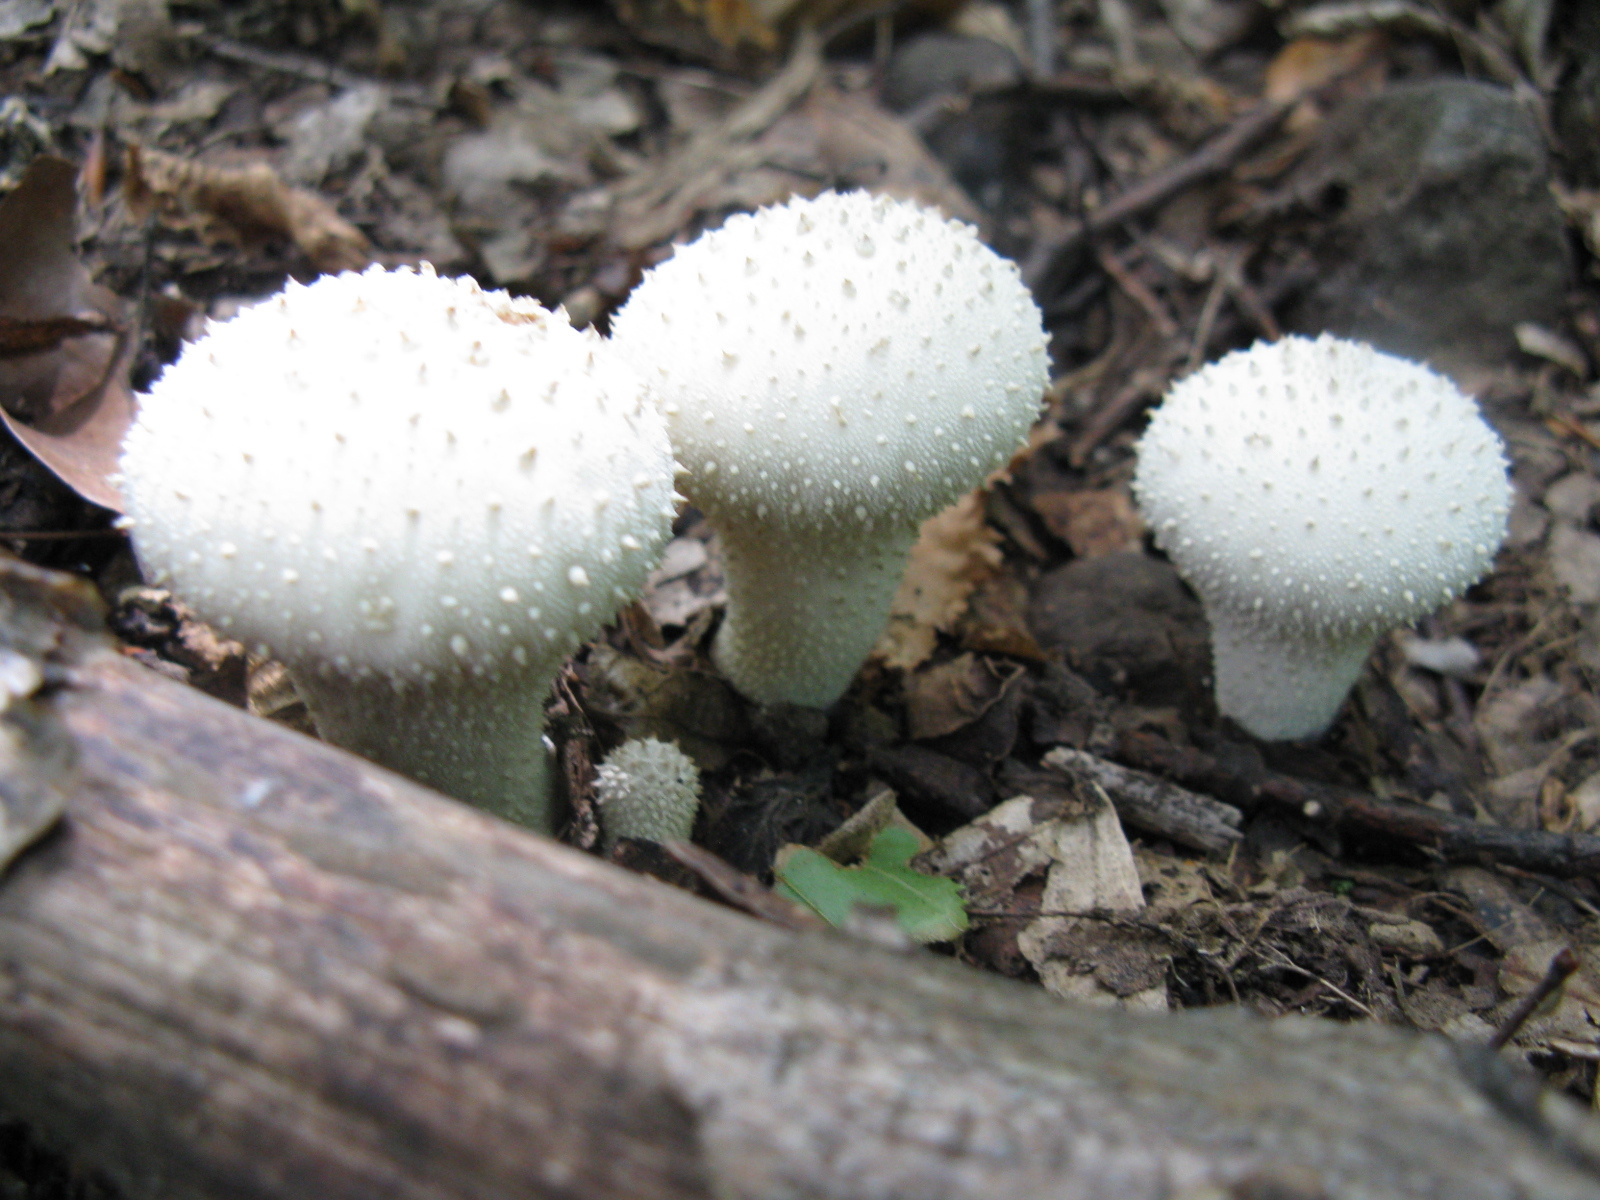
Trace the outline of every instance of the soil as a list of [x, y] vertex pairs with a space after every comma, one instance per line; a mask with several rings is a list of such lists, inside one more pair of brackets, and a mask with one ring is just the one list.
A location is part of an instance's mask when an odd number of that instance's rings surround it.
[[[105, 369], [137, 391], [214, 319], [325, 269], [424, 262], [538, 299], [600, 329], [646, 269], [730, 213], [829, 187], [882, 189], [969, 221], [1024, 270], [1051, 337], [1052, 381], [1029, 448], [960, 512], [926, 532], [884, 643], [829, 714], [751, 706], [716, 676], [706, 654], [724, 596], [714, 533], [689, 509], [645, 600], [572, 661], [550, 710], [569, 785], [568, 841], [596, 848], [591, 765], [627, 736], [671, 737], [702, 767], [705, 804], [695, 841], [765, 883], [781, 846], [817, 843], [871, 802], [935, 842], [1026, 798], [1028, 837], [1077, 838], [1108, 796], [1127, 835], [1123, 873], [1071, 890], [1052, 851], [963, 865], [943, 842], [920, 861], [964, 882], [972, 929], [944, 952], [1085, 1002], [1181, 1007], [1227, 1003], [1490, 1038], [1570, 946], [1579, 961], [1552, 1006], [1504, 1033], [1558, 1087], [1593, 1102], [1600, 1051], [1600, 703], [1600, 192], [1595, 192], [1600, 60], [1585, 0], [1522, 7], [1450, 0], [1398, 21], [1395, 7], [1214, 0], [869, 5], [861, 2], [535, 4], [522, 0], [245, 0], [222, 7], [182, 0], [6, 0], [0, 4], [0, 190], [16, 189], [36, 154], [62, 155], [79, 169], [73, 255], [113, 299], [85, 303], [124, 332]], [[1495, 571], [1436, 614], [1383, 638], [1331, 731], [1313, 742], [1262, 744], [1215, 712], [1204, 611], [1141, 525], [1128, 488], [1145, 413], [1177, 377], [1255, 339], [1326, 330], [1430, 361], [1475, 398], [1506, 444], [1516, 499]], [[131, 655], [267, 717], [311, 728], [282, 671], [207, 630], [175, 597], [145, 585], [106, 500], [115, 460], [91, 449], [55, 474], [8, 435], [0, 443], [0, 541], [23, 558], [93, 578]], [[108, 1195], [32, 1142], [0, 1119], [0, 1197]], [[616, 858], [709, 894], [703, 873], [626, 842]], [[0, 313], [35, 320], [67, 314], [28, 309], [0, 270]], [[47, 424], [6, 391], [13, 419]]]

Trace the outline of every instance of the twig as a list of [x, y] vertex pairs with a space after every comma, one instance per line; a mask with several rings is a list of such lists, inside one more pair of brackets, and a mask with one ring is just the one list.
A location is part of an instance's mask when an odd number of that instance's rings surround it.
[[1223, 300], [1230, 292], [1219, 269], [1212, 280], [1200, 312], [1191, 342], [1189, 354], [1184, 365], [1184, 374], [1191, 373], [1204, 363], [1206, 353]]
[[1087, 421], [1083, 430], [1070, 446], [1068, 453], [1069, 462], [1075, 469], [1084, 466], [1093, 450], [1146, 401], [1160, 395], [1166, 386], [1170, 374], [1165, 368], [1145, 367], [1139, 369], [1107, 403], [1097, 408]]
[[809, 92], [822, 69], [821, 41], [808, 29], [801, 30], [786, 66], [720, 121], [696, 134], [688, 144], [661, 162], [653, 162], [615, 187], [616, 206], [612, 223], [619, 244], [630, 250], [639, 250], [674, 235], [720, 180], [744, 162], [753, 164], [760, 156], [753, 140]]
[[1490, 1049], [1499, 1050], [1506, 1046], [1528, 1020], [1577, 970], [1580, 964], [1579, 956], [1569, 947], [1565, 947], [1552, 958], [1544, 975], [1507, 1016], [1495, 1032], [1489, 1043]]
[[1191, 748], [1174, 747], [1156, 735], [1133, 732], [1120, 735], [1114, 757], [1128, 765], [1151, 771], [1250, 811], [1269, 803], [1336, 836], [1375, 837], [1407, 843], [1449, 862], [1505, 864], [1563, 879], [1600, 873], [1600, 836], [1532, 830], [1515, 830], [1486, 824], [1425, 806], [1390, 802], [1350, 789], [1303, 781], [1255, 766], [1240, 766]]
[[1375, 1022], [1381, 1023], [1381, 1018], [1368, 1006], [1325, 978], [1295, 963], [1280, 950], [1274, 947], [1269, 954], [1263, 955], [1263, 960], [1270, 965], [1293, 971], [1329, 990], [1337, 997], [1358, 1010]]
[[1036, 243], [1023, 268], [1024, 278], [1035, 291], [1086, 241], [1156, 206], [1183, 190], [1229, 169], [1257, 143], [1275, 131], [1294, 105], [1289, 102], [1267, 101], [1253, 107], [1189, 155], [1137, 183], [1077, 223]]
[[202, 32], [193, 35], [195, 41], [214, 57], [343, 89], [367, 86], [380, 86], [397, 99], [424, 104], [428, 103], [425, 93], [416, 86], [382, 81], [357, 74], [341, 67], [310, 56], [273, 51], [221, 36]]
[[1036, 79], [1046, 78], [1053, 74], [1055, 67], [1056, 16], [1054, 0], [1028, 0], [1027, 6], [1028, 22], [1028, 43], [1030, 62], [1030, 75]]
[[1158, 296], [1123, 263], [1119, 256], [1102, 242], [1096, 242], [1094, 248], [1096, 260], [1127, 296], [1146, 312], [1159, 334], [1164, 338], [1176, 337], [1178, 331], [1177, 324]]
[[1234, 806], [1194, 792], [1146, 772], [1131, 769], [1080, 750], [1057, 746], [1044, 756], [1042, 763], [1067, 781], [1091, 781], [1106, 793], [1124, 822], [1209, 853], [1224, 853], [1241, 838], [1242, 813]]
[[688, 841], [671, 841], [662, 847], [670, 857], [692, 872], [728, 903], [755, 916], [791, 930], [818, 930], [828, 928], [827, 923], [806, 908], [768, 889], [753, 877], [742, 872], [708, 850]]
[[1219, 256], [1218, 273], [1236, 305], [1255, 327], [1260, 336], [1270, 341], [1275, 341], [1282, 337], [1282, 331], [1269, 306], [1245, 277], [1243, 267], [1245, 252], [1241, 250]]

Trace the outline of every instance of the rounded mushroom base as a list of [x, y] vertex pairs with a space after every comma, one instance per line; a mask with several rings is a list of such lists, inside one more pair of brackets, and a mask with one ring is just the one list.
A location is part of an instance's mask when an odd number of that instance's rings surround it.
[[726, 679], [745, 696], [761, 704], [786, 703], [819, 709], [828, 707], [843, 695], [884, 629], [917, 529], [878, 531], [871, 542], [859, 537], [847, 542], [839, 530], [817, 531], [807, 536], [788, 531], [738, 528], [721, 532], [728, 597], [727, 613], [713, 647], [713, 660]]
[[1340, 641], [1290, 637], [1259, 623], [1207, 608], [1211, 629], [1215, 696], [1219, 711], [1259, 739], [1271, 741], [1308, 739], [1322, 735], [1334, 721], [1344, 700], [1358, 678], [1376, 639], [1369, 631]]
[[550, 681], [548, 674], [531, 683], [504, 677], [439, 680], [425, 689], [413, 684], [400, 691], [388, 677], [356, 678], [301, 669], [290, 673], [324, 740], [504, 819], [547, 834], [552, 828], [548, 756], [543, 744], [543, 707]]

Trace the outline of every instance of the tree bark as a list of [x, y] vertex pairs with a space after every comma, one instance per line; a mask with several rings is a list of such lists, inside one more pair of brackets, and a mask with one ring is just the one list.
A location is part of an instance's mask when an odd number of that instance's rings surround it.
[[0, 1105], [138, 1197], [648, 1200], [825, 1197], [858, 1200], [1452, 1197], [1456, 1200], [1600, 1197], [1596, 1134], [1588, 1119], [1491, 1055], [1394, 1029], [1209, 1011], [1155, 1017], [1076, 1007], [922, 952], [904, 956], [832, 935], [786, 933], [503, 824], [324, 745], [253, 718], [124, 660], [96, 630], [97, 614], [79, 584], [12, 564], [0, 568], [0, 683], [13, 697], [0, 726], [0, 793], [8, 818], [64, 804], [65, 816], [14, 859], [0, 883]]

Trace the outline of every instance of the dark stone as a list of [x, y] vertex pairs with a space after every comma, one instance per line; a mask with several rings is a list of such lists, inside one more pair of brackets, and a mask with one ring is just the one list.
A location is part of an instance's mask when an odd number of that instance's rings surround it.
[[1015, 85], [1022, 79], [1022, 67], [1011, 50], [992, 39], [939, 32], [929, 32], [906, 40], [895, 52], [888, 67], [881, 96], [885, 105], [896, 112], [907, 112], [933, 97], [950, 93], [963, 94]]
[[1184, 588], [1171, 564], [1144, 554], [1129, 552], [1073, 561], [1042, 576], [1035, 586], [1028, 613], [1029, 626], [1041, 647], [1063, 654], [1067, 665], [1103, 691], [1126, 694], [1143, 704], [1180, 704], [1197, 700], [1209, 662], [1208, 636], [1199, 602]]
[[[1021, 81], [1022, 69], [1013, 52], [988, 38], [929, 32], [908, 40], [890, 60], [882, 95], [885, 106], [907, 114], [929, 149], [980, 207], [992, 212], [1003, 204], [1006, 179], [1015, 175], [1027, 127], [1032, 123], [1024, 98], [1003, 90]], [[940, 106], [940, 97], [952, 98], [948, 105]]]
[[1449, 364], [1492, 363], [1515, 351], [1514, 327], [1525, 320], [1555, 325], [1562, 317], [1573, 268], [1562, 215], [1550, 192], [1550, 163], [1537, 126], [1522, 104], [1505, 89], [1464, 79], [1440, 79], [1400, 85], [1337, 110], [1294, 178], [1297, 193], [1338, 210], [1313, 250], [1321, 275], [1288, 315], [1291, 327], [1308, 332], [1328, 331], [1367, 341], [1392, 353]]

